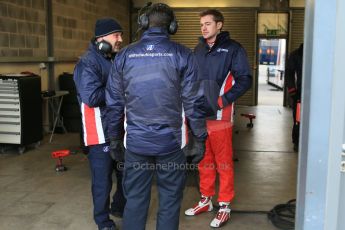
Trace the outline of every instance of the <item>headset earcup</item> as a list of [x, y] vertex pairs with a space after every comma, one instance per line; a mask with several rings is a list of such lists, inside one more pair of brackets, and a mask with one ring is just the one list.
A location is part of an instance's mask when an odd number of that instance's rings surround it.
[[178, 28], [178, 23], [175, 19], [170, 22], [168, 30], [169, 34], [173, 34], [172, 35], [176, 33]]
[[141, 29], [145, 30], [149, 28], [149, 19], [146, 13], [145, 13], [141, 15], [140, 16], [138, 22], [138, 24]]
[[111, 54], [112, 52], [112, 45], [108, 42], [104, 40], [101, 41], [96, 43], [97, 47], [97, 49], [103, 53], [104, 54]]

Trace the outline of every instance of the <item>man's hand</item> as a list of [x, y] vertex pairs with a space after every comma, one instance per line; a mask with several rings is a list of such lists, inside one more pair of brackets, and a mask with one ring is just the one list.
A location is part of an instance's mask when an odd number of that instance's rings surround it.
[[205, 150], [205, 141], [197, 140], [195, 140], [194, 145], [192, 149], [192, 154], [190, 155], [194, 156], [192, 160], [192, 163], [197, 164], [204, 158]]
[[188, 146], [185, 147], [184, 152], [187, 158], [188, 159], [189, 159], [192, 164], [198, 164], [204, 157], [206, 147], [205, 146], [205, 140], [199, 140], [195, 137], [193, 135], [189, 135], [190, 139], [191, 139], [188, 145]]
[[110, 142], [110, 155], [112, 159], [118, 162], [124, 162], [124, 155], [125, 151], [122, 140], [116, 139], [111, 139]]

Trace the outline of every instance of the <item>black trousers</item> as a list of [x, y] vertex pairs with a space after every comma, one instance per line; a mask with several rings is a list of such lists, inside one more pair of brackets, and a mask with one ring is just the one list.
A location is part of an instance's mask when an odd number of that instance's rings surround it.
[[159, 200], [159, 207], [157, 217], [156, 230], [177, 230], [179, 225], [179, 216], [185, 182], [185, 176], [186, 159], [182, 150], [167, 155], [159, 156], [148, 156], [136, 154], [126, 150], [125, 157], [125, 166], [123, 176], [123, 189], [127, 201], [124, 212], [122, 229], [127, 230], [144, 230], [145, 228], [151, 196], [151, 187], [154, 175], [156, 175]]
[[298, 104], [299, 100], [293, 100], [292, 108], [293, 110], [293, 120], [292, 137], [292, 141], [294, 144], [294, 145], [298, 146], [299, 142], [299, 135], [300, 123], [296, 121], [296, 116], [297, 106], [297, 102]]

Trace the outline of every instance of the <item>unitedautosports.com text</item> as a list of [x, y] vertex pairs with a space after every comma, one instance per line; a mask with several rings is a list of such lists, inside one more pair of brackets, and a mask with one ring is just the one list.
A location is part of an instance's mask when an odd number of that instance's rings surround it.
[[174, 55], [171, 53], [136, 53], [132, 54], [129, 54], [128, 57], [131, 58], [149, 57], [171, 57]]

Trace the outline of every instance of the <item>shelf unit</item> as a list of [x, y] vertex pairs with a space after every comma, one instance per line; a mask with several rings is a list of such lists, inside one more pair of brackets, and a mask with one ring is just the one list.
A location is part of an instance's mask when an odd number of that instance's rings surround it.
[[41, 81], [40, 76], [28, 74], [1, 74], [0, 77], [0, 144], [13, 144], [18, 145], [18, 149], [21, 154], [25, 151], [25, 146], [30, 144], [37, 143], [39, 144], [42, 139], [42, 109], [41, 86]]

